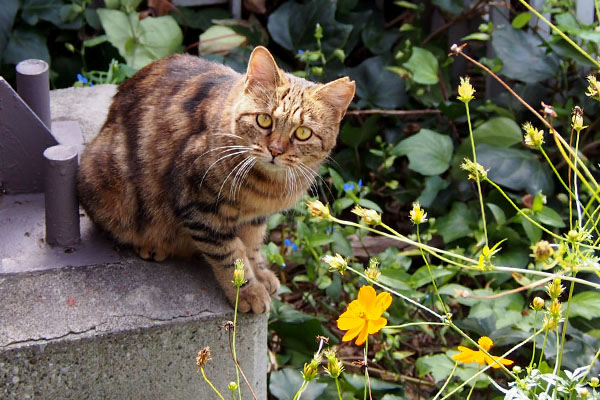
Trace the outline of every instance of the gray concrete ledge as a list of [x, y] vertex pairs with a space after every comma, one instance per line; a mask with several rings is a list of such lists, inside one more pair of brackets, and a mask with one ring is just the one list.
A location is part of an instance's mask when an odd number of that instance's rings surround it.
[[[129, 260], [111, 264], [57, 269], [25, 273], [0, 275], [0, 321], [0, 399], [169, 399], [211, 399], [210, 390], [198, 373], [195, 361], [197, 352], [204, 346], [210, 346], [213, 356], [206, 369], [214, 384], [226, 393], [228, 381], [234, 380], [235, 372], [228, 345], [228, 334], [222, 325], [233, 318], [232, 311], [209, 271], [191, 263], [151, 263], [140, 260]], [[239, 320], [238, 355], [244, 370], [260, 398], [266, 398], [266, 316], [241, 315]]]

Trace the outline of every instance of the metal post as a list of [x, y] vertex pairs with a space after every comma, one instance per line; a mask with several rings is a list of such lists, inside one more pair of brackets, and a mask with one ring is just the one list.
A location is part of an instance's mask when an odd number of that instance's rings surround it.
[[74, 147], [63, 145], [56, 145], [46, 149], [43, 154], [45, 158], [45, 209], [46, 231], [46, 242], [50, 245], [62, 246], [75, 244], [80, 241], [79, 206], [76, 191], [76, 177], [78, 165], [78, 154]]
[[49, 66], [45, 61], [36, 59], [28, 59], [17, 64], [16, 71], [17, 93], [46, 126], [49, 130], [51, 127], [50, 101], [49, 86]]

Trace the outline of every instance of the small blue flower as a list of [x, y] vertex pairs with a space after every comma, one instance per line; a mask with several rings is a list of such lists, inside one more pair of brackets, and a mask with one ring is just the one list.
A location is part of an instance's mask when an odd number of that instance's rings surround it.
[[89, 83], [88, 82], [88, 79], [84, 76], [80, 74], [77, 74], [77, 80], [82, 83], [85, 84]]
[[304, 50], [300, 49], [297, 51], [297, 54], [303, 54], [304, 52]]
[[291, 248], [294, 252], [298, 250], [298, 248], [297, 244], [293, 242], [288, 239], [285, 239], [284, 241], [284, 245]]
[[353, 191], [355, 186], [354, 184], [350, 183], [345, 183], [343, 187], [344, 191]]
[[90, 87], [94, 86], [94, 85], [91, 81], [89, 84]]
[[358, 184], [358, 190], [360, 191], [362, 187], [362, 179], [359, 179]]
[[331, 227], [330, 228], [329, 226], [325, 228], [325, 231], [328, 232], [335, 232], [335, 228]]

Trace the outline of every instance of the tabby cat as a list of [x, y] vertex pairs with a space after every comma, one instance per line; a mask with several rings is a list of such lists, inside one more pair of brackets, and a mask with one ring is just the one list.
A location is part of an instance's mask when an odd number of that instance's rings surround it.
[[266, 266], [259, 250], [266, 231], [266, 219], [270, 214], [292, 207], [313, 182], [318, 167], [335, 145], [340, 123], [355, 93], [355, 83], [345, 77], [326, 84], [317, 84], [283, 72], [265, 47], [257, 47], [251, 54], [246, 74], [242, 75], [223, 65], [212, 63], [191, 55], [174, 55], [146, 66], [119, 87], [103, 128], [82, 154], [78, 178], [78, 190], [81, 203], [92, 220], [121, 243], [133, 246], [142, 258], [160, 261], [170, 256], [188, 258], [200, 252], [210, 264], [229, 301], [235, 300], [235, 289], [232, 283], [232, 267], [236, 259], [244, 260], [247, 283], [241, 289], [239, 307], [241, 311], [267, 312], [270, 304], [270, 296], [279, 290], [279, 280]]

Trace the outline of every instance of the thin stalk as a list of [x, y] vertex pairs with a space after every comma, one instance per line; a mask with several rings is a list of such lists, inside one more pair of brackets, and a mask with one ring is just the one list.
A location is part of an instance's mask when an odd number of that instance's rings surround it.
[[[553, 372], [553, 375], [556, 376], [559, 369], [559, 355], [557, 354], [555, 365]], [[557, 329], [556, 334], [556, 346], [557, 350], [559, 348], [559, 344], [560, 338]], [[548, 393], [552, 384], [553, 383], [548, 382], [548, 386], [546, 388], [545, 393]], [[555, 384], [555, 389], [553, 393], [553, 399], [554, 397], [555, 399], [558, 386], [556, 385]]]
[[[485, 212], [479, 174], [475, 174], [481, 211], [483, 226], [485, 241], [485, 245], [488, 246], [488, 238], [486, 222]], [[465, 102], [465, 106], [466, 110], [468, 126], [470, 137], [471, 146], [473, 155], [473, 162], [477, 165], [477, 160], [476, 151], [473, 132], [472, 127], [468, 102]]]
[[432, 400], [437, 400], [441, 395], [449, 383], [455, 372], [457, 368], [458, 364], [458, 362], [455, 362], [455, 364], [450, 374], [440, 389]]
[[543, 343], [541, 351], [538, 362], [538, 370], [543, 360], [543, 357], [548, 336], [549, 330], [546, 330], [544, 337]]
[[[584, 280], [576, 277], [566, 276], [561, 273], [557, 273], [555, 274], [542, 271], [533, 270], [529, 270], [518, 268], [511, 267], [495, 266], [493, 271], [483, 271], [486, 272], [515, 272], [523, 274], [528, 274], [548, 277], [559, 278], [568, 281], [578, 283], [592, 287], [600, 290], [600, 284]], [[580, 271], [589, 270], [593, 269], [587, 269], [581, 268]]]
[[[575, 199], [578, 217], [578, 228], [582, 228], [581, 202], [580, 201], [578, 193], [577, 177], [577, 173], [574, 176], [574, 185]], [[580, 130], [577, 130], [575, 149], [575, 153], [578, 154], [580, 135]]]
[[386, 326], [381, 330], [396, 329], [400, 329], [411, 326], [433, 325], [440, 325], [445, 326], [448, 324], [441, 322], [433, 322], [419, 321], [421, 322], [404, 323], [406, 324], [396, 325], [392, 325]]
[[554, 31], [559, 35], [579, 52], [585, 57], [593, 63], [600, 69], [600, 64], [592, 57], [558, 28], [554, 25], [534, 8], [530, 5], [524, 0], [520, 0], [518, 1], [527, 8], [541, 20], [547, 24]]
[[240, 370], [237, 358], [236, 345], [237, 318], [238, 310], [239, 297], [240, 287], [236, 285], [236, 297], [234, 309], [233, 333], [232, 338], [232, 352], [236, 369], [237, 386], [238, 396], [239, 400], [242, 400], [241, 394], [240, 377], [239, 370]]
[[595, 362], [596, 362], [600, 355], [600, 348], [596, 353], [588, 368], [587, 369], [586, 373], [583, 375], [579, 382], [580, 383], [582, 383], [589, 374]]
[[[562, 333], [560, 351], [557, 357], [557, 363], [559, 369], [561, 364], [564, 348], [567, 328], [568, 328], [569, 315], [572, 302], [573, 293], [574, 289], [574, 282], [571, 282], [568, 299], [567, 304], [567, 308], [562, 328]], [[573, 273], [576, 275], [576, 272]]]
[[302, 393], [305, 389], [309, 381], [303, 380], [303, 382], [300, 388], [295, 395], [293, 399], [294, 400], [300, 400], [301, 395]]
[[365, 370], [364, 395], [363, 400], [367, 400], [367, 388], [369, 379], [368, 372], [368, 335], [367, 338], [365, 342], [364, 353], [364, 366]]
[[[529, 369], [531, 369], [535, 358], [536, 346], [536, 337], [534, 337], [533, 342], [532, 356], [529, 365]], [[538, 312], [539, 311], [535, 310], [534, 319], [534, 330], [537, 324], [537, 318]]]
[[214, 386], [210, 380], [208, 379], [206, 375], [203, 367], [201, 365], [200, 370], [202, 375], [204, 379], [207, 383], [217, 395], [221, 400], [225, 400], [223, 396], [221, 394]]
[[[433, 285], [435, 292], [442, 307], [444, 314], [447, 315], [448, 313], [447, 309], [442, 299], [433, 275], [431, 269], [430, 265], [422, 249], [420, 249], [422, 257], [426, 265]], [[420, 244], [421, 243], [419, 226], [421, 224], [417, 224], [417, 231], [416, 229], [417, 236], [417, 240]]]
[[335, 380], [336, 387], [338, 395], [339, 400], [342, 400], [342, 396], [340, 387], [339, 383], [339, 379], [337, 377], [333, 380]]
[[470, 390], [466, 399], [467, 400], [469, 400], [473, 392], [476, 385], [477, 380], [477, 376]]

